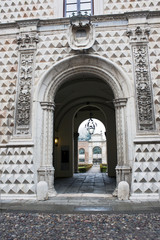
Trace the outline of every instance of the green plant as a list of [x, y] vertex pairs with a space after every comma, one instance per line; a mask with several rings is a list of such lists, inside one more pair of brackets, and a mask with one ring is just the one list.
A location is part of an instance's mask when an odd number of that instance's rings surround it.
[[100, 171], [103, 173], [107, 172], [107, 164], [100, 164]]
[[88, 171], [93, 165], [91, 164], [84, 164], [82, 165], [81, 163], [78, 167], [78, 170], [80, 173], [84, 173]]

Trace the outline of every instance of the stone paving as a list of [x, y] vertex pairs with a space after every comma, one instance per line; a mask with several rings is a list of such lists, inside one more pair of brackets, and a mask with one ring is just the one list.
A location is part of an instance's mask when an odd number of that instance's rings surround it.
[[75, 174], [73, 178], [59, 179], [56, 180], [55, 187], [58, 193], [56, 197], [51, 198], [47, 201], [25, 200], [1, 200], [0, 209], [1, 209], [0, 220], [0, 239], [5, 240], [48, 240], [104, 240], [160, 240], [160, 202], [143, 202], [139, 201], [135, 202], [130, 201], [120, 201], [109, 194], [115, 189], [115, 179], [109, 177], [103, 173], [99, 173], [98, 167], [95, 166], [90, 172], [83, 174]]
[[126, 214], [119, 214], [117, 215], [113, 214], [109, 215], [105, 214], [69, 214], [65, 215], [55, 214], [48, 214], [26, 213], [4, 213], [0, 215], [0, 235], [2, 240], [33, 240], [31, 239], [38, 240], [36, 239], [45, 240], [63, 240], [61, 239], [67, 240], [71, 239], [78, 240], [104, 240], [102, 239], [111, 240], [160, 240], [160, 215], [156, 213], [148, 214], [134, 214], [130, 215]]
[[68, 194], [66, 193], [73, 194], [87, 193], [100, 194], [112, 194], [116, 186], [116, 182], [115, 178], [111, 178], [105, 173], [100, 173], [100, 169], [99, 165], [93, 165], [93, 167], [86, 173], [77, 173], [71, 178], [60, 178], [55, 180], [55, 190], [56, 190], [58, 194]]

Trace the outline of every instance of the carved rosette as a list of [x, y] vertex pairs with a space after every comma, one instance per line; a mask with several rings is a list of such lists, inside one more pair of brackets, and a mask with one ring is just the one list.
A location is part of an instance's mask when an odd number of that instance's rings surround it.
[[34, 61], [34, 52], [36, 48], [36, 45], [38, 41], [37, 35], [28, 36], [30, 35], [28, 34], [23, 34], [17, 38], [17, 43], [19, 46], [20, 57], [19, 68], [19, 80], [17, 98], [16, 119], [16, 134], [20, 135], [21, 134], [23, 135], [30, 134], [31, 108], [32, 88], [33, 81]]
[[148, 60], [149, 56], [148, 55], [148, 43], [149, 29], [142, 29], [138, 26], [135, 31], [131, 30], [127, 32], [127, 34], [130, 38], [130, 42], [132, 45], [133, 60], [134, 68], [134, 72], [136, 91], [137, 102], [138, 124], [138, 130], [148, 131], [149, 130], [154, 130], [155, 128], [154, 111], [153, 109], [152, 92], [150, 76], [150, 72]]

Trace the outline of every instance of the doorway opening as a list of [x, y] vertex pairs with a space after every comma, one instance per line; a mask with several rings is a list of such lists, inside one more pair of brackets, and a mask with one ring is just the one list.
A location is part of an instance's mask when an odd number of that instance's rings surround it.
[[79, 166], [83, 164], [94, 165], [107, 165], [107, 155], [106, 136], [106, 130], [104, 125], [100, 120], [93, 118], [89, 117], [91, 118], [87, 119], [81, 123], [78, 129], [79, 136], [78, 139], [78, 162]]
[[[115, 112], [113, 101], [114, 95], [109, 85], [100, 79], [90, 74], [81, 76], [80, 74], [62, 85], [56, 93], [55, 102], [55, 127], [54, 131], [55, 137], [59, 139], [58, 146], [54, 146], [54, 154], [55, 180], [55, 187], [56, 191], [81, 193], [94, 193], [94, 192], [107, 194], [107, 191], [114, 191], [115, 187], [115, 183], [117, 159]], [[98, 172], [93, 173], [89, 172], [82, 174], [78, 168], [78, 163], [83, 161], [83, 157], [79, 158], [79, 150], [78, 143], [79, 135], [78, 130], [81, 123], [85, 120], [90, 118], [91, 113], [97, 121], [100, 121], [104, 126], [102, 130], [103, 132], [96, 133], [91, 136], [91, 141], [87, 143], [93, 146], [90, 159], [87, 160], [93, 165], [97, 167]], [[106, 164], [108, 172], [108, 174], [100, 172], [100, 164]], [[108, 136], [109, 141], [106, 142], [105, 135]], [[110, 183], [111, 188], [105, 186]], [[82, 156], [84, 149], [80, 150]], [[96, 171], [96, 167], [93, 170]], [[99, 185], [97, 190], [97, 184]], [[102, 146], [98, 145], [101, 143]]]

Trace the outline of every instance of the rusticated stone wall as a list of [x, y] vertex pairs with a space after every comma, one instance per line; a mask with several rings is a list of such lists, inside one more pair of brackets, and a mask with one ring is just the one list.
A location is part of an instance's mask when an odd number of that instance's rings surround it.
[[33, 148], [31, 147], [7, 147], [9, 148], [3, 147], [5, 148], [0, 148], [0, 157], [1, 161], [0, 164], [1, 175], [0, 182], [1, 194], [35, 194], [35, 176], [33, 160]]

